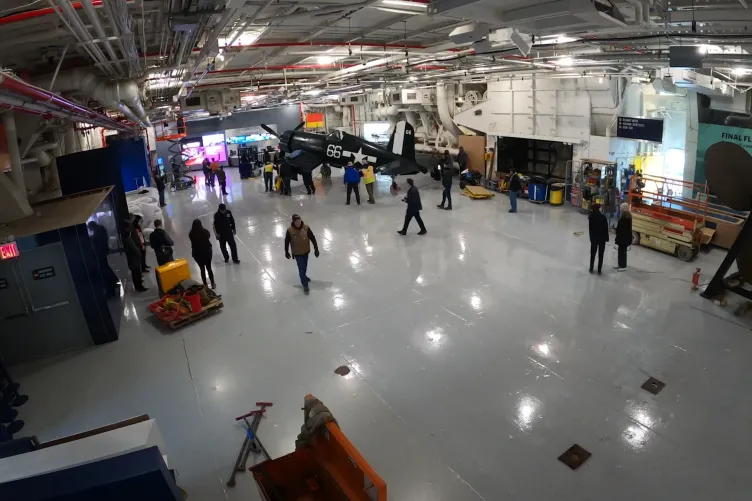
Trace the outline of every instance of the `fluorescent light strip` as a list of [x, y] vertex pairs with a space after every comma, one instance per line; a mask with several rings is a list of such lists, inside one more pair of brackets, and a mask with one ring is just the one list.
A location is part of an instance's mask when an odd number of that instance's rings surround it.
[[409, 1], [403, 0], [382, 0], [381, 4], [393, 5], [403, 7], [413, 8], [420, 9], [427, 9], [427, 4]]

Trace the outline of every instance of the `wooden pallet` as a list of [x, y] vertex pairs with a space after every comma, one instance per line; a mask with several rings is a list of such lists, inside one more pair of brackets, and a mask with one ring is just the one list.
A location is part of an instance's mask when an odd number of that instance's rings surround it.
[[166, 322], [167, 326], [174, 330], [178, 329], [186, 325], [206, 317], [219, 311], [223, 306], [223, 301], [220, 299], [215, 299], [203, 307], [201, 311], [184, 316], [174, 321]]
[[481, 186], [473, 186], [467, 185], [461, 194], [468, 197], [472, 199], [487, 199], [493, 197], [494, 193]]

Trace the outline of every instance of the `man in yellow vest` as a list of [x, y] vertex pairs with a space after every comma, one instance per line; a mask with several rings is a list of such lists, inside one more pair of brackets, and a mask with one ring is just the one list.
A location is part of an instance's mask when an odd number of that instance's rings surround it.
[[263, 175], [265, 187], [265, 192], [273, 191], [273, 165], [271, 162], [267, 162], [263, 168]]
[[298, 214], [293, 214], [291, 225], [287, 230], [285, 237], [285, 256], [287, 259], [294, 258], [298, 268], [300, 280], [306, 294], [309, 293], [309, 285], [310, 280], [307, 276], [307, 268], [311, 245], [312, 243], [314, 250], [314, 255], [318, 258], [320, 254], [315, 236], [308, 226], [304, 223]]
[[368, 196], [368, 203], [373, 204], [375, 203], [374, 194], [374, 189], [375, 176], [372, 164], [367, 164], [367, 167], [361, 170], [361, 174], [364, 180], [365, 185]]

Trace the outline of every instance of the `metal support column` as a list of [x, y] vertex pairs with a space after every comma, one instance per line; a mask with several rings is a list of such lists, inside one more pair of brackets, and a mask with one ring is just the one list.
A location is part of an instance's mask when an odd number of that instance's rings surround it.
[[2, 120], [6, 135], [8, 152], [10, 157], [11, 165], [11, 170], [9, 174], [12, 181], [22, 195], [26, 198], [26, 190], [17, 135], [15, 117], [14, 112], [8, 111], [3, 114]]

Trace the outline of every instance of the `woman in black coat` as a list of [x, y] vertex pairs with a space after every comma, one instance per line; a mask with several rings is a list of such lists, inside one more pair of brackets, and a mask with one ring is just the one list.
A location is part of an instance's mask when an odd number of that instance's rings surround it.
[[204, 285], [207, 286], [207, 279], [206, 275], [207, 271], [212, 289], [216, 288], [213, 272], [211, 267], [212, 253], [212, 246], [210, 238], [210, 232], [203, 227], [200, 219], [195, 219], [192, 224], [192, 228], [189, 234], [192, 250], [192, 255], [194, 259], [199, 266], [202, 280]]
[[600, 206], [597, 204], [593, 204], [589, 218], [589, 236], [591, 244], [590, 257], [590, 265], [589, 272], [593, 274], [594, 268], [594, 264], [596, 253], [598, 254], [598, 274], [601, 274], [604, 253], [606, 244], [609, 240], [609, 233], [608, 222], [605, 216], [600, 211]]
[[615, 242], [618, 247], [618, 262], [617, 271], [626, 271], [627, 267], [627, 252], [628, 248], [632, 243], [632, 217], [627, 203], [621, 203], [620, 208], [621, 214], [617, 225]]

